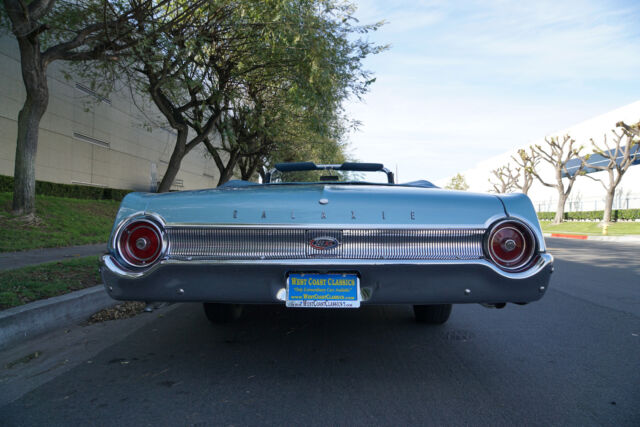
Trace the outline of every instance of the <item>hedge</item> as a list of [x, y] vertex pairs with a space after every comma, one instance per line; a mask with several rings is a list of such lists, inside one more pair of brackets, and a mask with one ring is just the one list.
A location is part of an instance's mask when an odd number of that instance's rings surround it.
[[[601, 210], [597, 211], [589, 211], [565, 212], [563, 216], [564, 220], [574, 220], [578, 221], [583, 220], [602, 220], [604, 211]], [[635, 220], [640, 219], [640, 209], [621, 209], [619, 210], [612, 210], [612, 221], [623, 220]], [[538, 212], [537, 215], [540, 220], [550, 221], [554, 219], [555, 215], [555, 212]]]
[[[131, 190], [127, 190], [71, 184], [62, 184], [43, 181], [36, 181], [36, 195], [44, 195], [62, 197], [81, 199], [112, 200], [121, 201], [127, 193], [133, 192]], [[14, 181], [13, 177], [0, 175], [0, 192], [13, 192], [13, 185]]]

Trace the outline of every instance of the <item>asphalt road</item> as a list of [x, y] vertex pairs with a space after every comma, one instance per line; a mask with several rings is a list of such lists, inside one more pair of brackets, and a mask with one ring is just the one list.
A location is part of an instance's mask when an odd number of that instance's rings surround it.
[[[280, 307], [255, 307], [239, 323], [212, 327], [205, 319], [199, 305], [179, 305], [127, 320], [60, 331], [20, 347], [0, 352], [0, 424], [5, 425], [180, 425], [359, 424], [392, 425], [418, 424], [549, 425], [640, 425], [640, 246], [583, 241], [547, 239], [557, 260], [550, 290], [541, 301], [523, 307], [510, 305], [500, 311], [475, 305], [455, 305], [451, 320], [441, 328], [414, 324], [409, 306], [365, 307], [359, 310], [293, 310]], [[38, 358], [27, 356], [38, 350]]]

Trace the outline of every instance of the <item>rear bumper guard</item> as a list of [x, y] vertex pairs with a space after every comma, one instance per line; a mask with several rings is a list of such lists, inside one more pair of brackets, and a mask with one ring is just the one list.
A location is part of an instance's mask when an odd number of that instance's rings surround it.
[[506, 302], [525, 303], [540, 299], [547, 289], [553, 268], [553, 257], [547, 253], [541, 253], [529, 270], [514, 273], [501, 270], [487, 260], [352, 260], [346, 259], [330, 260], [326, 259], [280, 260], [196, 260], [188, 261], [164, 260], [145, 270], [133, 271], [123, 268], [111, 254], [101, 256], [101, 272], [107, 292], [115, 299], [126, 300], [188, 302], [262, 303], [281, 303], [287, 275], [292, 272], [343, 272], [356, 273], [360, 276], [362, 304], [501, 303]]

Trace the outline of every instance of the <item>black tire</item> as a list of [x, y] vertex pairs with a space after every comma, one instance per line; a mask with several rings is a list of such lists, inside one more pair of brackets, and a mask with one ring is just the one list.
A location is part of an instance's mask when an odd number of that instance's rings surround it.
[[416, 321], [420, 323], [433, 324], [443, 324], [449, 319], [452, 309], [452, 304], [440, 304], [436, 305], [414, 305], [413, 308]]
[[227, 323], [232, 322], [240, 318], [243, 310], [243, 306], [239, 304], [210, 303], [209, 303], [203, 303], [204, 311], [208, 320], [213, 323]]

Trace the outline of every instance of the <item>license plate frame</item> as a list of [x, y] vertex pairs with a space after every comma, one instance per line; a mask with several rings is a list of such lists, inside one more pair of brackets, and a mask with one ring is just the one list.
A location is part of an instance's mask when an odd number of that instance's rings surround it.
[[286, 288], [287, 292], [286, 303], [286, 307], [297, 308], [359, 308], [361, 303], [360, 284], [360, 277], [355, 273], [296, 273], [288, 273], [286, 280]]

